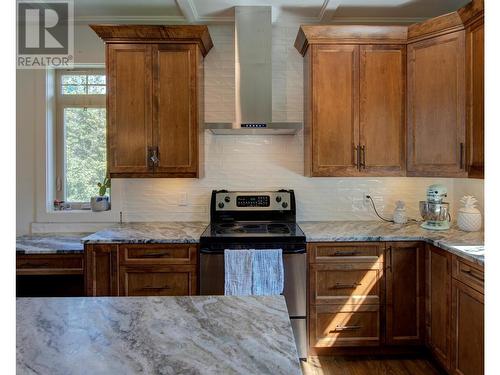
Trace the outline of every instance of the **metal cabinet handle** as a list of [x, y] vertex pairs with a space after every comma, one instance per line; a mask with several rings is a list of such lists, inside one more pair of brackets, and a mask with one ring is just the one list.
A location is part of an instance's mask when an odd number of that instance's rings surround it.
[[158, 148], [156, 147], [150, 147], [148, 151], [149, 156], [148, 161], [148, 163], [149, 167], [153, 167], [158, 166], [159, 161], [158, 152]]
[[337, 283], [330, 289], [354, 289], [357, 287], [362, 285], [361, 283], [355, 282], [356, 283], [348, 284]]
[[473, 269], [468, 267], [466, 268], [462, 268], [461, 271], [476, 279], [476, 280], [483, 281], [484, 281], [484, 278], [481, 278], [479, 275], [475, 274]]
[[168, 286], [161, 287], [145, 286], [140, 289], [142, 290], [168, 290], [172, 288]]
[[143, 254], [142, 257], [147, 258], [165, 257], [170, 257], [170, 253], [166, 252], [159, 252], [157, 253], [151, 253]]
[[393, 261], [392, 246], [390, 246], [388, 250], [389, 255], [390, 259], [390, 260], [387, 267], [386, 268], [387, 270], [391, 270], [392, 272], [393, 265]]
[[362, 328], [362, 326], [358, 325], [347, 326], [343, 326], [337, 325], [335, 329], [334, 330], [330, 330], [329, 333], [332, 333], [344, 331], [348, 331], [357, 330]]
[[355, 155], [355, 162], [356, 168], [359, 172], [360, 168], [360, 147], [361, 146], [357, 145], [354, 147]]
[[49, 263], [33, 263], [27, 262], [29, 263], [23, 263], [22, 266], [25, 267], [37, 268], [48, 267], [49, 265]]
[[336, 251], [334, 254], [334, 256], [353, 256], [358, 255], [361, 253], [358, 251], [352, 251], [348, 252]]
[[367, 146], [364, 145], [360, 146], [361, 154], [361, 158], [362, 162], [360, 162], [360, 169], [366, 169], [366, 147]]
[[464, 144], [462, 141], [460, 144], [460, 169], [464, 169]]

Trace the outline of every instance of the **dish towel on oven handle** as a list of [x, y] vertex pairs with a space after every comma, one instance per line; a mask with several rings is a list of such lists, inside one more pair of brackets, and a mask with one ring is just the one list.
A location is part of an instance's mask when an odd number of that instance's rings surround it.
[[282, 249], [235, 250], [225, 249], [224, 254], [225, 284], [224, 293], [226, 295], [242, 296], [253, 295], [279, 295], [283, 293], [284, 285], [284, 270], [282, 253]]
[[252, 295], [279, 295], [283, 293], [284, 285], [284, 271], [282, 249], [260, 249], [256, 250], [253, 250], [253, 268], [252, 272], [253, 276], [252, 285]]
[[224, 294], [226, 295], [239, 296], [247, 296], [252, 294], [252, 274], [253, 250], [232, 250], [226, 249], [224, 252], [224, 264], [225, 276], [224, 274], [225, 283]]

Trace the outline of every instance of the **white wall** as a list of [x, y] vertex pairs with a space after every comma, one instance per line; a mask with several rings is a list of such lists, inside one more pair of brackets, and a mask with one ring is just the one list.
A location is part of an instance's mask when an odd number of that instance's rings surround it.
[[[483, 207], [482, 180], [465, 180], [418, 178], [308, 178], [303, 176], [303, 140], [302, 133], [295, 136], [215, 136], [206, 132], [205, 178], [201, 179], [113, 179], [112, 199], [114, 207], [119, 207], [125, 221], [186, 220], [209, 220], [208, 208], [211, 190], [220, 188], [249, 190], [264, 189], [291, 188], [296, 190], [299, 220], [371, 220], [376, 218], [369, 205], [363, 203], [363, 193], [367, 192], [372, 195], [381, 211], [387, 216], [391, 214], [396, 200], [402, 199], [407, 202], [409, 216], [418, 217], [418, 201], [424, 199], [426, 186], [433, 183], [442, 183], [448, 187], [453, 214], [459, 198], [466, 190], [476, 194]], [[35, 221], [35, 183], [34, 178], [35, 152], [35, 126], [44, 126], [44, 115], [39, 113], [35, 120], [31, 113], [39, 104], [39, 98], [31, 94], [30, 75], [24, 73], [18, 80], [18, 188], [18, 233], [30, 231], [29, 223]], [[282, 25], [273, 27], [273, 121], [302, 121], [302, 56], [292, 47], [299, 25]], [[205, 121], [234, 121], [234, 34], [232, 25], [209, 26], [214, 45], [205, 61]], [[101, 63], [105, 60], [102, 42], [84, 24], [75, 31], [76, 63]], [[96, 221], [114, 220], [95, 216]], [[185, 195], [187, 199], [186, 205], [181, 205]], [[38, 225], [38, 228], [51, 228], [46, 225]], [[63, 218], [53, 219], [64, 223]], [[53, 221], [44, 217], [44, 221]]]

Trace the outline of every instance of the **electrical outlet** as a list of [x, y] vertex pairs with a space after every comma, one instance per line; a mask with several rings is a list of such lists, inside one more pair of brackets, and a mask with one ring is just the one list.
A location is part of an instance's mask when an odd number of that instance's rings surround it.
[[178, 205], [181, 206], [186, 206], [188, 205], [187, 200], [187, 193], [185, 192], [181, 192], [179, 193], [178, 194]]
[[363, 197], [363, 203], [366, 205], [370, 204], [370, 199], [366, 197], [370, 195], [370, 193], [366, 191], [364, 191], [363, 194], [362, 199]]

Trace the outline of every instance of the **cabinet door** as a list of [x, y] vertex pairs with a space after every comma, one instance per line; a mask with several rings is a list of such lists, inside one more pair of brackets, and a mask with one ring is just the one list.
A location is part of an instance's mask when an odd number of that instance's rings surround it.
[[153, 47], [153, 55], [154, 109], [153, 113], [154, 133], [154, 142], [158, 149], [158, 156], [159, 160], [155, 169], [155, 174], [164, 174], [168, 177], [196, 177], [198, 172], [198, 137], [199, 127], [197, 91], [197, 62], [202, 60], [197, 45], [183, 44], [161, 44]]
[[387, 243], [385, 260], [386, 264], [386, 340], [388, 344], [410, 345], [423, 343], [424, 325], [423, 321], [425, 305], [424, 264], [425, 260], [424, 245], [418, 242], [396, 242], [394, 243]]
[[484, 373], [484, 296], [480, 293], [460, 282], [453, 279], [452, 297], [453, 347], [453, 352], [452, 373], [459, 375], [479, 375]]
[[85, 281], [86, 295], [95, 297], [100, 296], [118, 296], [118, 245], [104, 244], [100, 245], [85, 245]]
[[430, 245], [427, 254], [426, 271], [427, 284], [426, 293], [426, 315], [427, 337], [427, 344], [435, 357], [447, 371], [450, 367], [451, 349], [451, 280], [451, 254]]
[[108, 125], [107, 129], [108, 135], [108, 168], [110, 175], [118, 177], [123, 174], [140, 174], [152, 171], [148, 165], [148, 149], [152, 144], [152, 108], [151, 97], [152, 93], [151, 58], [151, 46], [146, 44], [108, 44], [107, 49], [107, 71], [108, 83], [107, 106]]
[[177, 265], [175, 266], [124, 266], [120, 268], [120, 295], [127, 296], [182, 296], [195, 295], [197, 282], [196, 275], [196, 266], [187, 266]]
[[360, 121], [361, 169], [362, 174], [382, 176], [399, 176], [404, 175], [406, 166], [405, 143], [405, 97], [406, 63], [406, 46], [381, 45], [377, 46], [365, 45], [360, 47]]
[[311, 107], [312, 113], [311, 140], [312, 176], [349, 176], [358, 174], [355, 149], [359, 139], [359, 47], [350, 45], [313, 45], [312, 50], [312, 75], [311, 86], [312, 92]]
[[468, 140], [467, 144], [468, 158], [467, 156], [469, 177], [484, 178], [484, 27], [483, 18], [481, 20], [471, 25], [466, 31], [467, 65], [467, 122]]
[[407, 162], [407, 176], [432, 176], [455, 177], [466, 176], [465, 155], [465, 40], [464, 30], [453, 33], [414, 43], [408, 45], [408, 103], [407, 107], [408, 115], [407, 140], [408, 153]]

